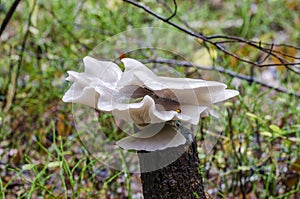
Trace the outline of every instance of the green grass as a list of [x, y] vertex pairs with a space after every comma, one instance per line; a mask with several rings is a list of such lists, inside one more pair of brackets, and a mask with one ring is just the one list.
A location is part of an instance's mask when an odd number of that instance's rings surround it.
[[[139, 198], [141, 191], [141, 185], [137, 174], [131, 174], [127, 171], [116, 171], [105, 166], [86, 150], [75, 127], [75, 122], [72, 117], [72, 105], [60, 101], [69, 85], [64, 79], [68, 70], [80, 70], [82, 58], [87, 55], [100, 43], [121, 32], [135, 28], [154, 26], [166, 28], [170, 27], [128, 4], [119, 4], [117, 0], [111, 4], [106, 1], [56, 1], [28, 0], [21, 2], [1, 38], [0, 45], [1, 52], [0, 59], [0, 142], [0, 198], [35, 198], [39, 196], [46, 198], [103, 198], [107, 195], [116, 198]], [[213, 79], [217, 77], [233, 88], [239, 89], [241, 95], [229, 103], [223, 104], [224, 112], [222, 124], [226, 127], [209, 154], [199, 147], [200, 158], [202, 166], [201, 170], [205, 179], [205, 190], [214, 198], [232, 198], [244, 195], [262, 198], [284, 198], [299, 197], [300, 187], [299, 175], [300, 143], [299, 123], [300, 113], [299, 98], [267, 89], [255, 84], [249, 84], [243, 81], [239, 82], [228, 76], [176, 66], [177, 75], [188, 74], [189, 77], [198, 78], [202, 76]], [[269, 42], [276, 42], [300, 46], [299, 33], [300, 26], [299, 17], [300, 2], [295, 0], [277, 1], [233, 1], [194, 1], [190, 3], [179, 0], [177, 17], [171, 20], [182, 25], [182, 20], [186, 21], [198, 32], [206, 34], [227, 34]], [[164, 37], [153, 35], [165, 46], [176, 46], [185, 57], [181, 58], [168, 51], [146, 49], [126, 54], [137, 59], [153, 58], [157, 55], [166, 58], [200, 60], [194, 54], [205, 47], [200, 44], [187, 45], [183, 35], [170, 30]], [[252, 67], [216, 51], [216, 56], [208, 59], [217, 65], [249, 76]], [[299, 92], [299, 76], [284, 69], [276, 69], [280, 85], [291, 91]], [[111, 116], [103, 114], [99, 119], [103, 131], [113, 139], [120, 136], [120, 132], [111, 126]], [[262, 54], [256, 50], [235, 44], [225, 46], [230, 50], [255, 60]], [[171, 11], [155, 1], [145, 1], [146, 5], [166, 18], [171, 15]], [[4, 10], [0, 11], [0, 21], [2, 21], [13, 1], [0, 1]], [[112, 51], [116, 46], [103, 45], [99, 52]], [[168, 65], [148, 64], [155, 69], [167, 69]], [[6, 103], [12, 97], [14, 84], [16, 84], [16, 94], [10, 106]], [[254, 74], [258, 76], [264, 69], [254, 68]], [[109, 56], [115, 58], [123, 52], [114, 52]], [[207, 128], [211, 120], [204, 120], [202, 124]], [[172, 0], [167, 4], [173, 9]], [[206, 135], [198, 134], [199, 140]]]

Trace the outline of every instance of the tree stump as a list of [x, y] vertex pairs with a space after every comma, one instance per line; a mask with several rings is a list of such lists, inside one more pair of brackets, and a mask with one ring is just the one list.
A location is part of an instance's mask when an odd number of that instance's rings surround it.
[[[141, 177], [144, 199], [191, 199], [195, 198], [206, 199], [202, 177], [199, 171], [199, 161], [197, 149], [197, 144], [194, 137], [190, 142], [178, 147], [168, 148], [167, 149], [153, 152], [141, 151], [138, 152], [139, 162], [140, 160]], [[172, 163], [168, 162], [173, 156], [174, 158]], [[154, 169], [161, 165], [163, 165], [157, 170]], [[186, 136], [186, 132], [179, 131]]]

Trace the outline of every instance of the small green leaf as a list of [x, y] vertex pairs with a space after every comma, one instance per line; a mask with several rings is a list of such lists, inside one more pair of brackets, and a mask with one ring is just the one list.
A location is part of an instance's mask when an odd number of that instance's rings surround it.
[[199, 159], [203, 159], [207, 156], [205, 154], [201, 153], [202, 154], [198, 154]]
[[281, 133], [283, 131], [276, 125], [273, 124], [269, 126], [270, 129], [277, 133]]
[[296, 142], [300, 142], [300, 137], [289, 137], [288, 139], [291, 141]]
[[273, 134], [269, 132], [265, 131], [259, 133], [261, 134], [261, 135], [269, 137], [273, 137]]
[[248, 112], [247, 111], [246, 115], [251, 118], [258, 119], [259, 119], [258, 116], [255, 115], [255, 114]]
[[22, 170], [29, 170], [33, 169], [36, 165], [34, 164], [26, 164], [22, 166]]
[[247, 171], [251, 169], [251, 167], [249, 166], [242, 165], [244, 166], [238, 166], [238, 170], [245, 171]]
[[33, 11], [30, 19], [33, 26], [36, 27], [37, 27], [37, 22], [39, 14], [39, 9], [38, 4], [35, 3], [34, 0], [31, 0], [29, 1], [30, 7]]
[[232, 107], [233, 105], [233, 103], [231, 102], [226, 102], [225, 101], [224, 106], [228, 107]]
[[53, 162], [50, 162], [47, 166], [48, 168], [59, 167], [63, 164], [62, 163], [61, 161], [57, 161]]

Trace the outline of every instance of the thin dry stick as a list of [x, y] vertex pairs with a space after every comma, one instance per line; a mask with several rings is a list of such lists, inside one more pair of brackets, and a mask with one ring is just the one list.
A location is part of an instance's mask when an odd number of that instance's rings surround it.
[[24, 51], [29, 34], [29, 29], [31, 25], [31, 17], [33, 13], [35, 5], [36, 5], [36, 0], [33, 3], [32, 9], [30, 11], [27, 22], [27, 27], [26, 32], [23, 38], [21, 51], [20, 54], [17, 66], [15, 72], [13, 68], [11, 71], [11, 75], [10, 82], [6, 97], [4, 108], [4, 113], [8, 112], [10, 109], [12, 104], [15, 99], [17, 91], [17, 82], [20, 72], [21, 67], [23, 62]]
[[7, 13], [1, 25], [0, 30], [0, 38], [10, 20], [17, 7], [20, 2], [20, 0], [15, 0]]
[[[215, 35], [210, 36], [206, 36], [202, 34], [196, 33], [189, 29], [183, 27], [171, 21], [169, 16], [167, 19], [159, 15], [153, 11], [148, 7], [141, 4], [136, 1], [130, 0], [123, 0], [123, 1], [133, 5], [143, 10], [149, 14], [162, 21], [189, 35], [202, 40], [204, 42], [206, 42], [214, 46], [221, 51], [226, 54], [242, 62], [252, 65], [260, 67], [264, 67], [280, 65], [284, 65], [288, 69], [295, 73], [300, 74], [300, 72], [290, 66], [295, 66], [300, 64], [300, 62], [292, 62], [286, 59], [283, 54], [279, 52], [275, 52], [271, 49], [262, 46], [262, 45], [284, 46], [298, 50], [300, 48], [289, 45], [279, 44], [271, 44], [253, 41], [233, 36]], [[243, 43], [253, 47], [259, 50], [268, 54], [278, 60], [281, 64], [264, 64], [243, 58], [236, 54], [228, 50], [221, 44], [226, 42]], [[174, 3], [175, 7], [178, 5]], [[172, 18], [176, 17], [172, 15]], [[300, 59], [297, 56], [296, 59]]]

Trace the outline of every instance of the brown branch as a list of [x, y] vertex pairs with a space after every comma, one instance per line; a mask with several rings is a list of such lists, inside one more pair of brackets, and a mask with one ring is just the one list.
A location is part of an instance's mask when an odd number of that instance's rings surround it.
[[276, 46], [285, 47], [293, 48], [297, 50], [300, 50], [300, 47], [296, 47], [291, 45], [285, 44], [277, 44], [269, 43], [258, 41], [250, 41], [239, 37], [227, 35], [210, 35], [212, 36], [207, 36], [207, 39], [226, 39], [226, 42], [228, 39], [228, 41], [232, 40], [233, 41], [237, 41], [245, 43], [251, 42], [251, 43], [263, 45], [272, 45]]
[[12, 71], [10, 83], [6, 97], [5, 102], [4, 111], [5, 113], [9, 111], [13, 102], [14, 102], [16, 96], [17, 90], [17, 82], [20, 72], [21, 67], [23, 62], [24, 51], [26, 46], [27, 41], [30, 31], [29, 31], [31, 24], [31, 17], [34, 11], [35, 6], [36, 4], [36, 0], [34, 0], [32, 8], [30, 11], [27, 22], [27, 28], [22, 42], [20, 55], [19, 58], [15, 73], [14, 72], [12, 68]]
[[[219, 35], [220, 38], [222, 38], [224, 37], [228, 39], [224, 40], [216, 41], [216, 43], [238, 43], [236, 42], [241, 43], [249, 44], [249, 42], [250, 42], [261, 48], [262, 48], [262, 45], [268, 46], [283, 47], [291, 48], [296, 50], [300, 50], [300, 47], [293, 46], [291, 45], [283, 44], [267, 43], [259, 41], [253, 41], [245, 40], [245, 39], [233, 36], [229, 36]], [[274, 50], [273, 52], [280, 53], [282, 52], [278, 51]], [[294, 58], [300, 59], [300, 57], [296, 57]], [[211, 38], [209, 37], [208, 37], [209, 39]]]
[[[200, 39], [204, 42], [206, 42], [214, 46], [221, 51], [226, 54], [242, 62], [252, 65], [260, 67], [266, 67], [280, 65], [284, 65], [288, 69], [295, 73], [300, 74], [300, 73], [294, 69], [290, 66], [295, 66], [300, 64], [300, 62], [291, 62], [275, 53], [268, 48], [264, 48], [260, 45], [267, 45], [284, 46], [292, 48], [299, 50], [300, 48], [289, 45], [279, 44], [271, 44], [253, 41], [234, 36], [214, 35], [210, 36], [206, 36], [202, 34], [196, 33], [189, 29], [183, 27], [169, 20], [169, 18], [165, 18], [159, 15], [153, 11], [148, 7], [141, 4], [136, 1], [132, 0], [123, 0], [123, 1], [133, 5], [143, 10], [149, 14], [162, 21], [189, 35]], [[264, 64], [245, 59], [232, 52], [225, 49], [221, 44], [229, 41], [234, 42], [244, 43], [257, 49], [261, 51], [269, 54], [269, 58], [271, 56], [277, 59], [281, 64]], [[225, 41], [213, 41], [216, 39], [225, 39]]]
[[[177, 15], [176, 20], [177, 20], [181, 23], [185, 25], [186, 27], [195, 32], [196, 30], [191, 27], [188, 23], [179, 17]], [[170, 12], [172, 12], [172, 10], [170, 6], [165, 2], [167, 1], [163, 1], [163, 3], [160, 3]], [[177, 8], [177, 3], [176, 6]]]
[[15, 0], [7, 13], [1, 25], [0, 30], [0, 38], [2, 34], [10, 20], [18, 5], [20, 1], [21, 0]]
[[[280, 51], [272, 49], [275, 47], [273, 46], [284, 47], [291, 48], [297, 50], [298, 50], [298, 48], [293, 46], [282, 44], [278, 44], [270, 43], [272, 44], [266, 43], [262, 43], [258, 42], [257, 45], [260, 46], [261, 49], [265, 51], [263, 52], [270, 54], [268, 55], [273, 55], [269, 53], [271, 52], [282, 55], [283, 56], [294, 59], [300, 59], [300, 57], [291, 55], [289, 54], [284, 53]], [[218, 44], [235, 43], [244, 43], [248, 44], [247, 42], [234, 40], [221, 40], [223, 41], [218, 41], [214, 43]], [[266, 48], [262, 48], [261, 46], [262, 44], [265, 45], [271, 46], [270, 49]], [[296, 65], [300, 63], [291, 63], [292, 65]], [[266, 64], [262, 66], [267, 66]], [[255, 42], [253, 41], [253, 43], [257, 43]], [[262, 61], [261, 63], [263, 63]]]
[[172, 18], [176, 16], [177, 12], [177, 5], [176, 0], [173, 0], [174, 6], [174, 11], [172, 15], [166, 19], [168, 21], [172, 19]]
[[246, 75], [240, 74], [230, 70], [215, 66], [214, 67], [208, 66], [210, 67], [196, 65], [190, 62], [185, 61], [181, 61], [169, 59], [156, 58], [158, 59], [151, 59], [139, 60], [143, 63], [156, 63], [173, 65], [190, 67], [194, 67], [201, 70], [216, 71], [230, 76], [233, 77], [246, 81], [250, 83], [254, 83], [258, 84], [262, 86], [278, 92], [287, 94], [293, 96], [299, 97], [300, 99], [300, 93], [298, 93], [292, 92], [283, 88], [277, 87], [275, 87], [257, 79]]
[[[272, 54], [268, 53], [261, 61], [259, 61], [260, 64], [265, 62], [271, 55]], [[274, 45], [272, 45], [269, 52], [275, 52], [273, 50]]]

